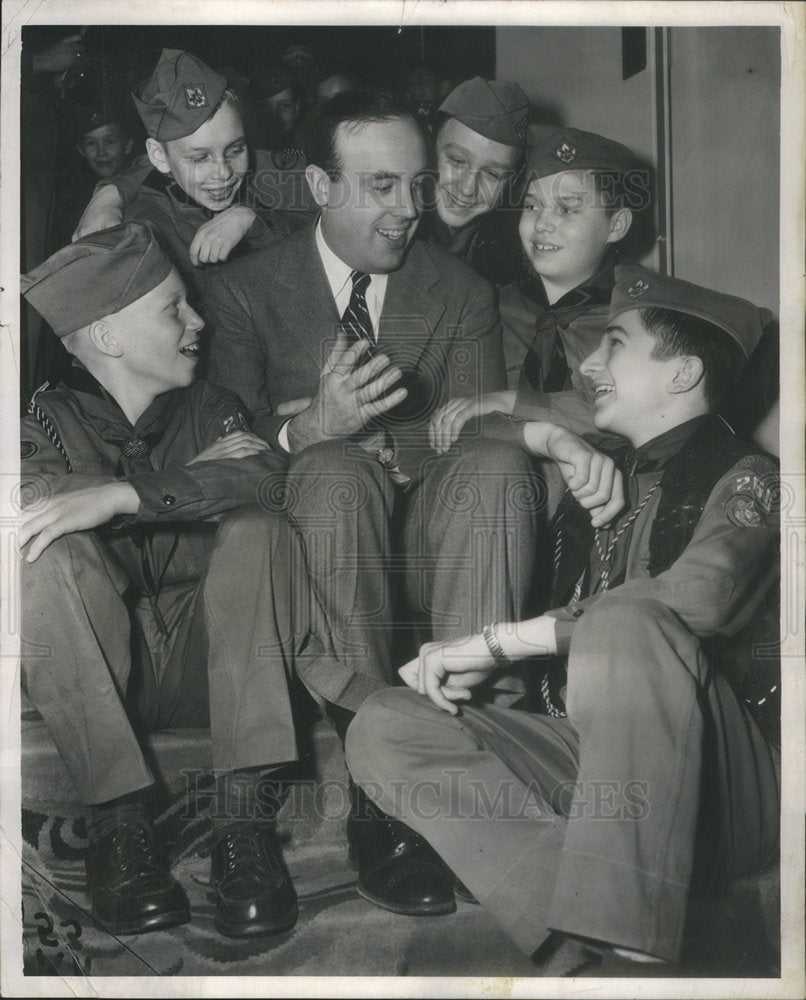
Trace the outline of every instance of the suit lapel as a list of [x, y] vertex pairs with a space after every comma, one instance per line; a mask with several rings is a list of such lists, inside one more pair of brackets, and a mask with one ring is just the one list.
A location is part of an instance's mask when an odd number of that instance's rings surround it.
[[410, 249], [405, 265], [400, 270], [390, 273], [379, 328], [378, 341], [379, 349], [386, 351], [404, 346], [408, 353], [414, 349], [419, 356], [431, 340], [445, 311], [444, 296], [438, 296], [434, 291], [442, 281], [442, 275], [428, 253], [423, 243], [417, 241]]
[[284, 335], [296, 342], [299, 350], [307, 354], [317, 370], [321, 369], [326, 356], [322, 343], [334, 340], [339, 318], [327, 278], [315, 242], [314, 229], [311, 227], [282, 241], [287, 251], [275, 274], [276, 283], [282, 287], [279, 299], [274, 305], [283, 327]]

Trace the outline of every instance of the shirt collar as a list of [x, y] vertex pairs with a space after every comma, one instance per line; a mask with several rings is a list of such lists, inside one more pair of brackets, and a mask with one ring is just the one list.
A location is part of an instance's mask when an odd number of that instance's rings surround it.
[[[315, 228], [315, 236], [317, 248], [334, 298], [337, 301], [349, 282], [354, 269], [345, 263], [328, 245], [322, 232], [322, 224], [320, 215]], [[389, 275], [372, 273], [370, 287], [377, 297], [377, 302], [382, 304]], [[370, 312], [374, 312], [371, 305]], [[378, 317], [373, 317], [374, 322]]]
[[629, 448], [626, 453], [624, 468], [630, 475], [643, 471], [652, 471], [662, 468], [668, 459], [680, 452], [683, 446], [708, 417], [708, 414], [703, 414], [675, 426], [650, 440], [637, 449]]
[[321, 216], [316, 224], [315, 233], [316, 243], [334, 299], [337, 299], [349, 280], [353, 269], [343, 262], [330, 248], [326, 242], [322, 231]]

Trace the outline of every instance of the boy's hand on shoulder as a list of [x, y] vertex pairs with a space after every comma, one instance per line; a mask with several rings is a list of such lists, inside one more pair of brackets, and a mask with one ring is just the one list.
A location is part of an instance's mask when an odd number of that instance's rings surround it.
[[221, 459], [237, 459], [255, 455], [263, 451], [272, 450], [267, 442], [252, 432], [239, 431], [228, 435], [222, 436], [189, 461], [186, 465]]
[[50, 497], [34, 509], [24, 512], [20, 536], [20, 549], [31, 543], [24, 557], [29, 562], [34, 562], [51, 543], [63, 535], [95, 528], [107, 523], [118, 515], [137, 513], [140, 503], [139, 495], [128, 482], [121, 480], [101, 485], [89, 487]]
[[[591, 512], [591, 522], [594, 527], [601, 527], [611, 522], [625, 506], [625, 500], [622, 475], [611, 458], [598, 451], [580, 437], [564, 428], [554, 425], [535, 425], [544, 428], [545, 454], [556, 463], [569, 489], [582, 507]], [[528, 444], [530, 435], [529, 428], [534, 425], [527, 425], [525, 436]]]
[[255, 212], [247, 206], [235, 205], [221, 211], [198, 229], [189, 248], [190, 262], [195, 266], [216, 263], [227, 260], [232, 250], [238, 245], [254, 223], [256, 216]]

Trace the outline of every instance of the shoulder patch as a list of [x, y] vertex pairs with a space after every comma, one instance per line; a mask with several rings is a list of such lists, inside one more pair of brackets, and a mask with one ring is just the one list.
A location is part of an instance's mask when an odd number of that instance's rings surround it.
[[20, 454], [21, 460], [29, 459], [38, 453], [39, 449], [38, 445], [33, 440], [23, 439], [21, 442]]
[[739, 527], [761, 527], [764, 522], [761, 512], [754, 497], [739, 493], [730, 497], [726, 504], [726, 514], [731, 523]]

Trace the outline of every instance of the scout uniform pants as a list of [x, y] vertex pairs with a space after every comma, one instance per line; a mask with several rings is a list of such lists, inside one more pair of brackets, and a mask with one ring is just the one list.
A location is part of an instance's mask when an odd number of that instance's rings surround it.
[[524, 952], [533, 954], [551, 929], [676, 961], [680, 958], [689, 895], [701, 865], [698, 845], [710, 851], [705, 867], [727, 878], [751, 872], [776, 859], [779, 804], [778, 757], [722, 677], [709, 670], [699, 642], [664, 605], [649, 599], [626, 599], [612, 593], [591, 609], [577, 625], [570, 650], [566, 720], [493, 707], [465, 708], [454, 718], [411, 690], [381, 691], [367, 701], [348, 731], [347, 754], [351, 774], [386, 811], [399, 816], [426, 838]]
[[145, 760], [127, 709], [127, 690], [132, 672], [132, 649], [141, 675], [134, 686], [135, 702], [150, 727], [210, 725], [214, 768], [221, 772], [297, 759], [288, 685], [294, 654], [304, 629], [294, 619], [304, 605], [293, 592], [292, 581], [306, 581], [298, 542], [283, 517], [244, 507], [226, 516], [214, 533], [205, 522], [207, 537], [194, 536], [184, 548], [181, 538], [158, 604], [169, 635], [160, 632], [146, 600], [131, 600], [132, 570], [127, 564], [125, 546], [108, 541], [95, 532], [78, 532], [56, 539], [33, 564], [22, 561], [22, 685], [43, 718], [85, 804], [108, 801], [151, 784], [154, 778]]

